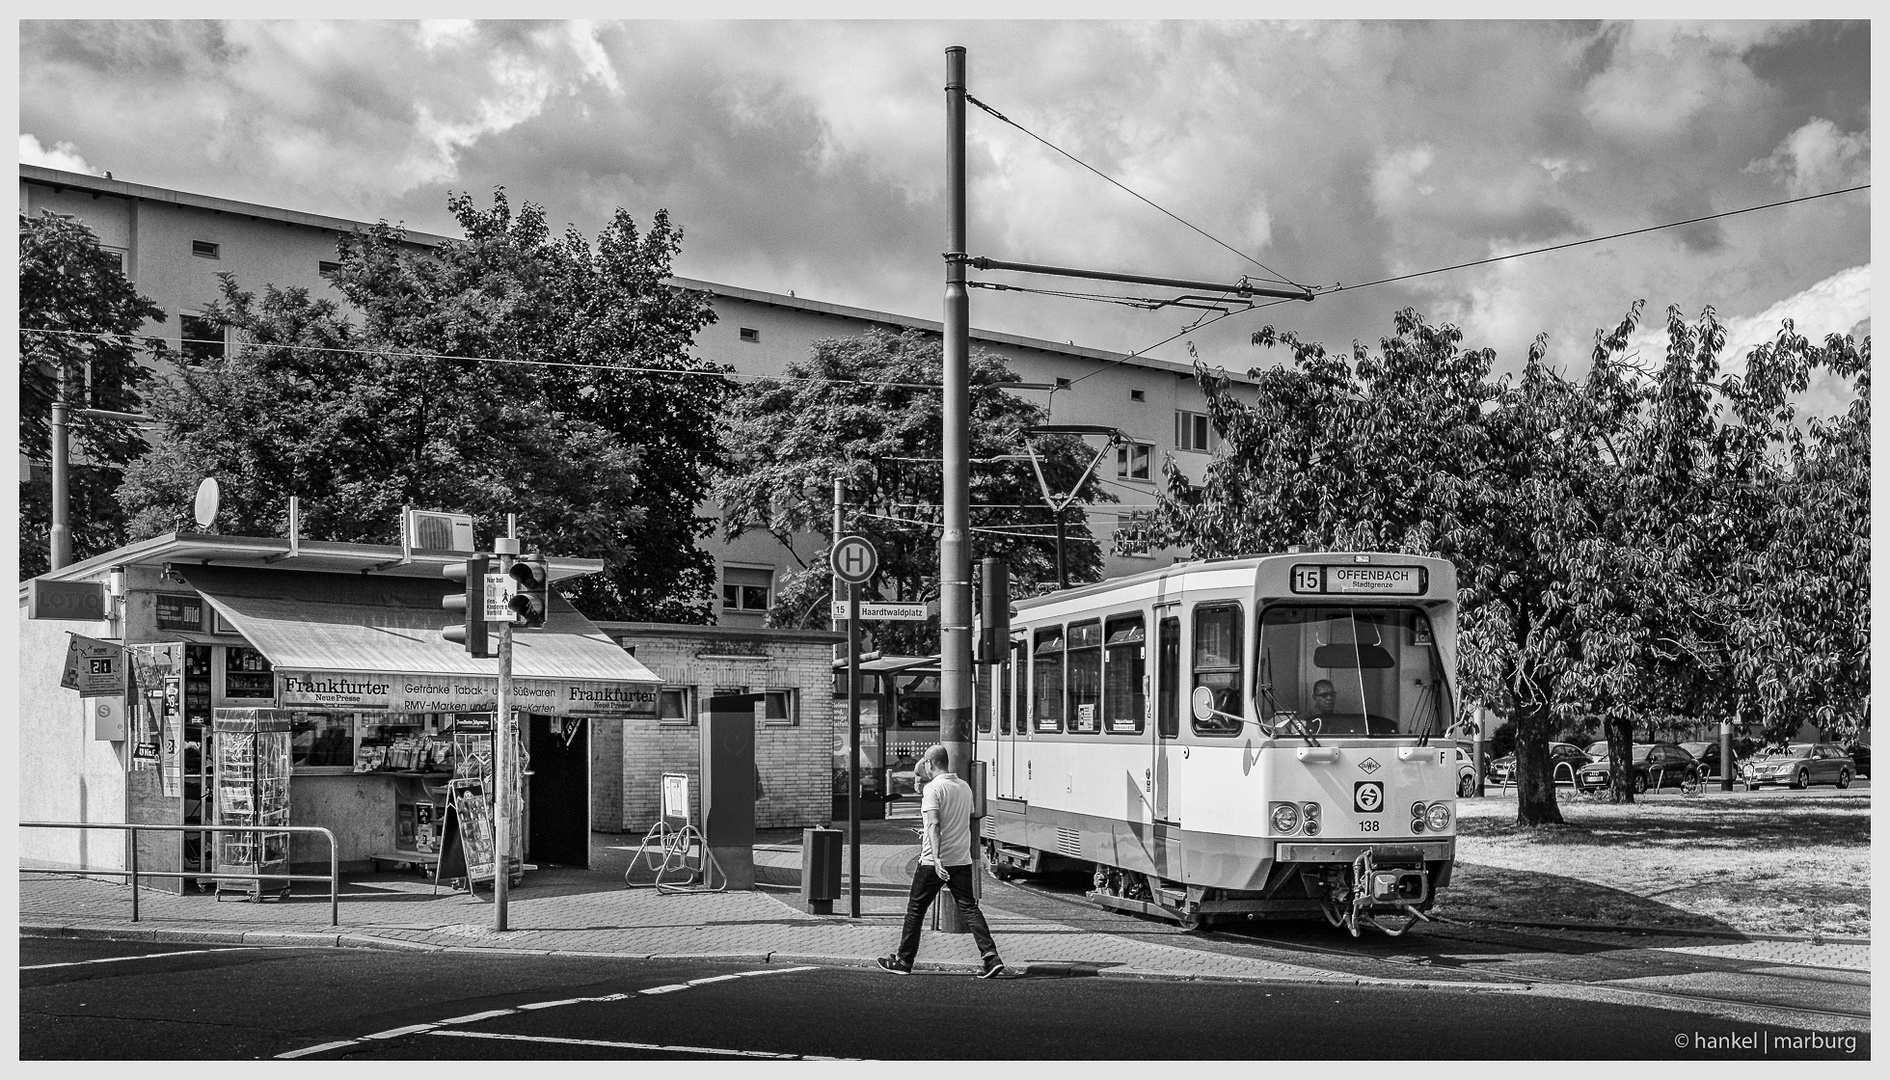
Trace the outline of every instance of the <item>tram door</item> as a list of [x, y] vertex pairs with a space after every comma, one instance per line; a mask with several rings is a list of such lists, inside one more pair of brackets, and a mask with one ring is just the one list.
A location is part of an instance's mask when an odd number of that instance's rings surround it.
[[1180, 604], [1158, 606], [1155, 611], [1157, 625], [1152, 679], [1154, 692], [1150, 696], [1153, 722], [1146, 727], [1152, 735], [1152, 749], [1150, 802], [1157, 822], [1173, 822], [1170, 805], [1170, 755], [1180, 731], [1182, 685], [1182, 659], [1180, 633]]
[[1022, 704], [1027, 700], [1022, 673], [1024, 669], [1023, 653], [1013, 648], [1006, 663], [997, 666], [995, 683], [998, 696], [994, 736], [995, 744], [994, 766], [996, 792], [999, 797], [1019, 800], [1027, 798], [1023, 785], [1023, 768], [1019, 762], [1020, 755], [1026, 751], [1027, 713]]

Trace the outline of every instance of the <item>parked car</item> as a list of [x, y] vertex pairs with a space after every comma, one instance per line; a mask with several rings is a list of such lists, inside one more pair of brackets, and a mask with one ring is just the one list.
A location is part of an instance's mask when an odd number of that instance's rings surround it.
[[1475, 768], [1471, 754], [1460, 745], [1456, 749], [1456, 760], [1458, 776], [1457, 793], [1461, 799], [1469, 797], [1475, 793]]
[[[1631, 749], [1630, 786], [1637, 795], [1652, 787], [1676, 787], [1698, 780], [1699, 766], [1686, 750], [1674, 743], [1635, 744]], [[1611, 762], [1606, 756], [1583, 767], [1576, 773], [1576, 785], [1583, 793], [1609, 787]]]
[[1814, 783], [1832, 783], [1839, 788], [1848, 787], [1854, 774], [1852, 758], [1834, 743], [1793, 743], [1782, 749], [1746, 760], [1743, 778], [1749, 788], [1772, 784], [1788, 784], [1792, 787], [1802, 789]]
[[[1578, 746], [1564, 742], [1552, 742], [1549, 747], [1551, 772], [1555, 782], [1559, 784], [1571, 784], [1575, 782], [1575, 772], [1590, 761], [1589, 755]], [[1514, 783], [1516, 767], [1516, 754], [1510, 754], [1491, 762], [1487, 776], [1490, 781], [1498, 783]]]
[[1848, 748], [1847, 753], [1851, 756], [1855, 776], [1862, 778], [1869, 778], [1869, 746], [1864, 744], [1855, 744]]
[[[1679, 745], [1690, 752], [1699, 764], [1703, 778], [1717, 778], [1721, 775], [1720, 766], [1721, 743], [1717, 740], [1684, 742]], [[1739, 773], [1743, 759], [1735, 748], [1733, 756], [1733, 769], [1735, 776]]]
[[1604, 739], [1589, 743], [1585, 751], [1589, 761], [1598, 761], [1609, 757], [1609, 749], [1608, 742]]

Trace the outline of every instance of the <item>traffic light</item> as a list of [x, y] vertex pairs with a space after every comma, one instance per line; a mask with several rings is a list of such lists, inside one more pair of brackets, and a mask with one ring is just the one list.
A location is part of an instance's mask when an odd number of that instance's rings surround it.
[[982, 562], [981, 634], [979, 641], [979, 660], [987, 664], [1003, 663], [1007, 658], [1010, 645], [1010, 605], [1007, 562], [997, 558], [985, 558]]
[[522, 555], [513, 561], [508, 572], [517, 584], [508, 605], [515, 615], [515, 625], [524, 628], [544, 627], [549, 609], [549, 575], [546, 560], [540, 555]]
[[464, 582], [464, 592], [446, 595], [441, 604], [446, 611], [464, 612], [464, 623], [443, 628], [442, 635], [448, 641], [463, 644], [470, 655], [483, 658], [494, 654], [488, 652], [487, 625], [485, 619], [485, 579], [490, 561], [489, 555], [478, 555], [466, 561], [449, 564], [442, 568], [443, 577]]

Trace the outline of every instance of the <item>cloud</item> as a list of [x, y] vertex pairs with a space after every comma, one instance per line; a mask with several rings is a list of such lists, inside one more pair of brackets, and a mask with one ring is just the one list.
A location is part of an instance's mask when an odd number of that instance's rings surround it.
[[1790, 195], [1800, 197], [1870, 182], [1870, 137], [1868, 131], [1849, 134], [1839, 131], [1836, 125], [1822, 118], [1815, 118], [1788, 135], [1769, 156], [1751, 163], [1746, 170], [1769, 175], [1784, 182]]
[[[1368, 282], [1775, 200], [1781, 187], [1866, 167], [1868, 111], [1867, 67], [1819, 63], [1838, 43], [1852, 57], [1868, 29], [1830, 36], [1779, 23], [1341, 22], [1072, 21], [368, 22], [21, 22], [19, 126], [52, 147], [68, 142], [133, 181], [450, 234], [446, 190], [507, 191], [592, 235], [619, 206], [645, 222], [660, 207], [685, 229], [680, 274], [937, 319], [945, 249], [944, 46], [965, 45], [971, 93], [1008, 119], [968, 110], [968, 241], [974, 255], [1216, 281], [1277, 273], [1321, 285]], [[1181, 333], [1154, 355], [1184, 361], [1186, 343], [1233, 370], [1260, 361], [1247, 339], [1266, 322], [1336, 346], [1388, 333], [1393, 311], [1410, 305], [1517, 364], [1535, 334], [1548, 333], [1554, 357], [1574, 364], [1633, 301], [1759, 312], [1869, 258], [1868, 197], [1848, 196], [1734, 218], [1679, 236], [1655, 233], [1342, 292], [1194, 326], [1200, 311], [1142, 311], [1027, 293], [974, 292], [972, 318], [979, 327], [1130, 352]], [[1070, 281], [991, 273], [988, 280], [1066, 290]], [[1161, 294], [1084, 284], [1073, 291]]]
[[94, 175], [103, 175], [103, 171], [89, 164], [79, 153], [78, 148], [69, 142], [57, 142], [49, 148], [42, 145], [37, 137], [28, 133], [22, 133], [19, 138], [20, 163]]

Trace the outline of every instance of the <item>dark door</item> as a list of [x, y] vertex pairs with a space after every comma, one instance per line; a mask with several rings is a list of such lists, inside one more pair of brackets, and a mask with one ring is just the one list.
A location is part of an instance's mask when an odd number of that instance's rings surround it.
[[531, 861], [588, 868], [590, 847], [589, 722], [580, 718], [530, 715], [529, 741], [528, 816], [528, 848]]

